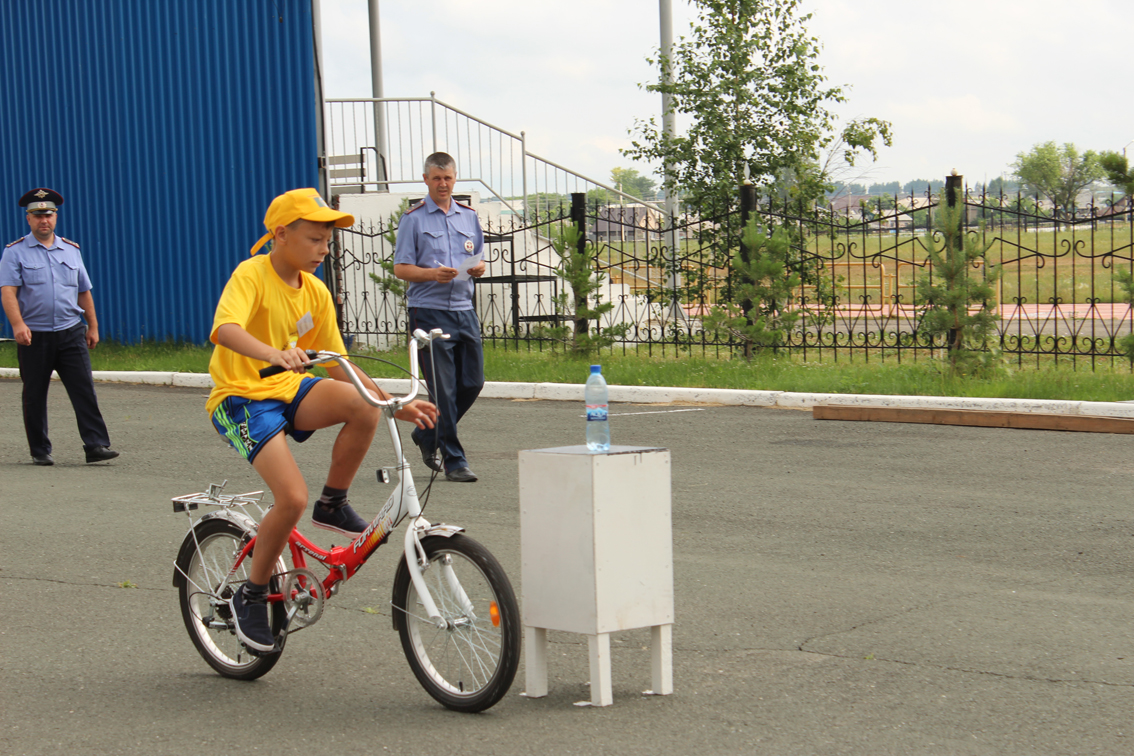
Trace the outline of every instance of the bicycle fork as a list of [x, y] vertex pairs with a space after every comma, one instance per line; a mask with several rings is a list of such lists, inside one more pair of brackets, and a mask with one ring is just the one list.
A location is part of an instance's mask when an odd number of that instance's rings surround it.
[[[422, 510], [411, 471], [403, 456], [399, 436], [391, 432], [395, 447], [394, 452], [402, 462], [397, 469], [399, 482], [382, 510], [387, 513], [383, 521], [393, 513], [391, 531], [405, 515], [410, 518], [404, 540], [404, 557], [411, 581], [430, 621], [440, 629], [447, 629], [448, 623], [439, 610], [424, 579], [423, 568], [428, 565], [428, 558], [421, 543], [422, 538], [433, 535], [448, 537], [463, 531], [462, 527], [443, 524], [432, 524], [422, 516]], [[440, 566], [444, 578], [451, 591], [460, 603], [462, 611], [470, 618], [474, 617], [473, 607], [451, 566], [446, 559]], [[386, 416], [391, 426], [394, 421], [391, 413]], [[401, 611], [408, 611], [408, 607], [402, 607]]]

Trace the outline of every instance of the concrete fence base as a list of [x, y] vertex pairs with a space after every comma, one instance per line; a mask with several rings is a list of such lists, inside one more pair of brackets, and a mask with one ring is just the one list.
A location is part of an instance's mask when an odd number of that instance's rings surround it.
[[[724, 389], [611, 385], [608, 390], [611, 403], [636, 404], [670, 404], [716, 406], [745, 406], [796, 409], [810, 409], [817, 405], [942, 409], [983, 410], [1134, 418], [1134, 402], [1106, 402], [884, 395], [809, 393]], [[486, 382], [481, 397], [521, 400], [583, 401], [584, 384]], [[95, 381], [175, 386], [211, 389], [213, 385], [209, 374], [136, 371], [95, 371]], [[385, 390], [395, 394], [408, 392], [409, 379], [377, 379], [376, 383]], [[18, 369], [0, 367], [0, 378], [18, 378]]]

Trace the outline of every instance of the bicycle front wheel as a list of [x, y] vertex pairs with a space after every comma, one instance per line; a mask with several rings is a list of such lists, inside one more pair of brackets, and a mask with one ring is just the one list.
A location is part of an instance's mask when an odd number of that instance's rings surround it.
[[[186, 537], [178, 561], [179, 598], [184, 622], [194, 646], [209, 665], [224, 677], [243, 680], [253, 680], [267, 673], [281, 657], [284, 635], [282, 631], [286, 615], [279, 604], [269, 604], [269, 614], [272, 631], [279, 639], [280, 650], [269, 654], [253, 655], [244, 647], [235, 634], [230, 610], [227, 601], [247, 579], [251, 566], [251, 557], [245, 560], [234, 575], [227, 577], [237, 557], [252, 535], [227, 519], [201, 520]], [[273, 578], [271, 591], [279, 591], [278, 578]], [[283, 570], [280, 562], [276, 572]]]
[[451, 537], [433, 536], [424, 538], [421, 543], [429, 562], [423, 573], [430, 594], [446, 625], [441, 628], [426, 616], [404, 560], [400, 564], [394, 583], [393, 615], [407, 659], [416, 677], [429, 694], [447, 708], [464, 712], [480, 712], [496, 704], [506, 693], [512, 684], [519, 662], [521, 626], [519, 611], [511, 584], [498, 562], [484, 546], [467, 536], [456, 534]]

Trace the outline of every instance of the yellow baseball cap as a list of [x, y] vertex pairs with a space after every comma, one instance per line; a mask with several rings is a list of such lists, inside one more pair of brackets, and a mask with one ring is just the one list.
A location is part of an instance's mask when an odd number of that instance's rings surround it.
[[332, 209], [314, 188], [302, 188], [289, 191], [276, 197], [270, 205], [265, 215], [264, 221], [267, 231], [252, 248], [250, 254], [255, 255], [263, 245], [273, 238], [275, 228], [288, 225], [300, 219], [316, 222], [333, 222], [337, 227], [346, 228], [354, 224], [354, 216]]

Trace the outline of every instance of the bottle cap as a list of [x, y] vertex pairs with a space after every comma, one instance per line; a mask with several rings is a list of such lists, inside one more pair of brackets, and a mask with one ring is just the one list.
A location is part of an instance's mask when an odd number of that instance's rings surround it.
[[591, 370], [589, 371], [593, 374], [597, 373], [601, 373], [601, 365], [591, 365]]

